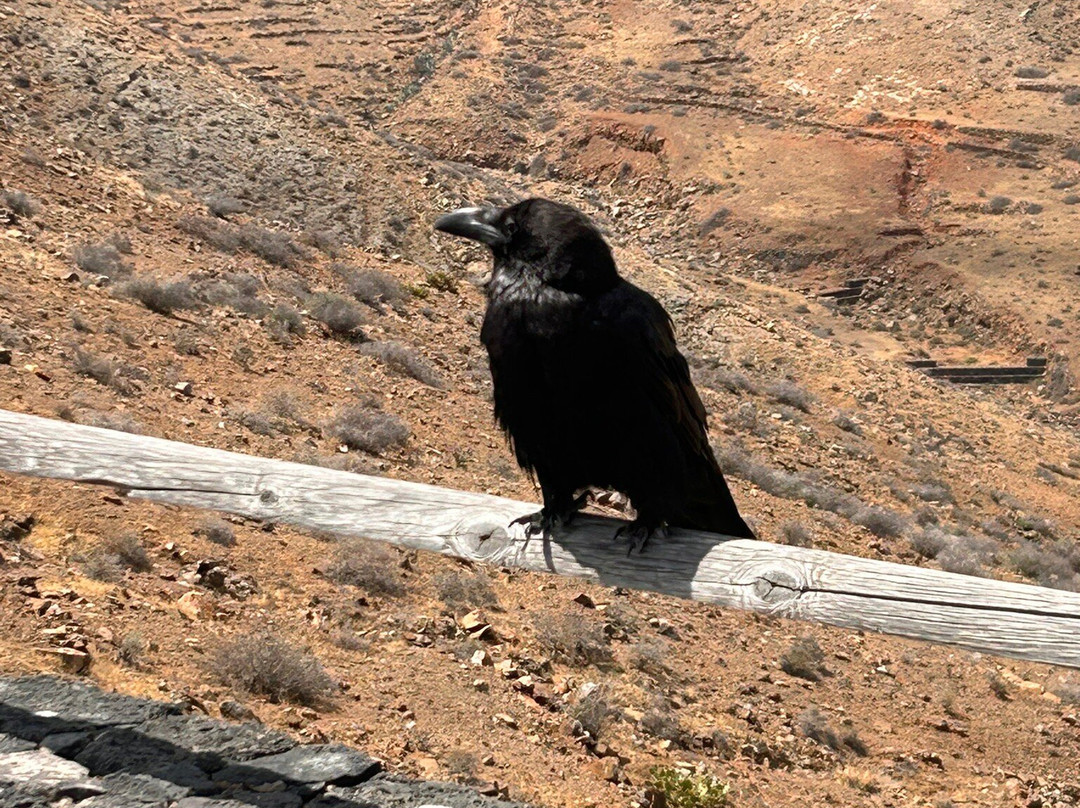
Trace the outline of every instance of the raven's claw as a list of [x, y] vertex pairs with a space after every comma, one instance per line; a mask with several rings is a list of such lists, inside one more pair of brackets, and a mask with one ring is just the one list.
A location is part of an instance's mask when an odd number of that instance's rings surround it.
[[640, 555], [644, 552], [646, 547], [653, 536], [658, 535], [662, 538], [666, 538], [668, 534], [667, 526], [664, 522], [659, 523], [638, 519], [624, 525], [617, 530], [613, 538], [618, 542], [624, 533], [630, 542], [627, 553], [628, 558], [636, 549]]
[[550, 533], [557, 527], [570, 525], [580, 508], [587, 503], [587, 494], [583, 494], [561, 507], [546, 506], [539, 511], [515, 519], [511, 524], [525, 524], [527, 537], [535, 535], [546, 535]]

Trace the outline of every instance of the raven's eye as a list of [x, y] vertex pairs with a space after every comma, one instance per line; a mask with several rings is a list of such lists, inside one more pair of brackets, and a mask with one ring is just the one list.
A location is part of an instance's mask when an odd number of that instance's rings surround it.
[[508, 237], [512, 237], [518, 230], [517, 224], [513, 217], [507, 217], [502, 224], [502, 230]]

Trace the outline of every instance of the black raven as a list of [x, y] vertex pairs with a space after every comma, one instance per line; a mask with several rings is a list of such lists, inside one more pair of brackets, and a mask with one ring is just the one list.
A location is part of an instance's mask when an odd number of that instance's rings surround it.
[[568, 522], [585, 501], [578, 493], [589, 487], [613, 489], [629, 496], [638, 518], [627, 527], [634, 546], [641, 547], [655, 531], [668, 525], [755, 538], [739, 513], [708, 442], [705, 408], [691, 381], [687, 363], [677, 348], [672, 321], [657, 299], [619, 276], [610, 249], [599, 232], [576, 208], [535, 197], [505, 208], [467, 207], [438, 218], [435, 229], [488, 244], [494, 256], [494, 271], [487, 285], [488, 303], [480, 336], [488, 351], [494, 387], [495, 417], [508, 435], [520, 466], [537, 477], [543, 493], [543, 510], [529, 518], [533, 526], [546, 532], [555, 525]]

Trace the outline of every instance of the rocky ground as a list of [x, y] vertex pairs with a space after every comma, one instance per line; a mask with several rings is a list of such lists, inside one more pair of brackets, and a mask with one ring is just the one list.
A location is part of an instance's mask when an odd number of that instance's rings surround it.
[[427, 783], [380, 773], [380, 763], [346, 746], [321, 744], [299, 745], [287, 735], [252, 722], [228, 723], [188, 714], [190, 706], [108, 694], [88, 685], [45, 676], [0, 680], [0, 804], [7, 808], [37, 808], [59, 804], [99, 808], [122, 808], [159, 805], [180, 808], [298, 808], [303, 805], [338, 808], [375, 804], [386, 806], [446, 805], [455, 808], [495, 808], [509, 803], [487, 798], [460, 786]]
[[[535, 500], [491, 420], [490, 382], [477, 336], [487, 261], [482, 251], [430, 232], [435, 215], [462, 204], [542, 194], [577, 204], [605, 228], [623, 272], [658, 296], [672, 314], [710, 413], [713, 441], [742, 508], [763, 539], [1076, 590], [1080, 587], [1077, 223], [1080, 200], [1080, 12], [1071, 4], [750, 1], [534, 3], [31, 0], [0, 6], [0, 407], [343, 469]], [[313, 536], [278, 526], [138, 503], [89, 487], [7, 476], [0, 495], [0, 657], [9, 675], [61, 670], [122, 694], [181, 703], [217, 719], [235, 702], [302, 743], [351, 745], [379, 758], [390, 773], [445, 780], [539, 805], [622, 806], [637, 801], [657, 766], [710, 773], [729, 783], [735, 805], [1071, 805], [1080, 800], [1080, 680], [1065, 670], [706, 608], [695, 604]], [[1017, 387], [959, 388], [931, 380], [902, 361], [921, 356], [961, 365], [1049, 360], [1045, 378]], [[842, 307], [819, 292], [867, 278], [861, 298]]]

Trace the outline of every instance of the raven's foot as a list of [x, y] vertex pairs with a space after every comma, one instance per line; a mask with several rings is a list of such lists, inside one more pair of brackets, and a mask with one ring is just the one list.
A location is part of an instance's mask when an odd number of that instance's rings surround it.
[[583, 494], [560, 507], [546, 506], [539, 511], [526, 515], [514, 520], [511, 524], [521, 524], [526, 525], [526, 533], [528, 537], [536, 535], [548, 535], [555, 527], [569, 526], [580, 509], [587, 503], [587, 494]]
[[619, 528], [614, 535], [614, 540], [618, 542], [625, 533], [629, 544], [627, 554], [628, 558], [636, 549], [639, 554], [643, 553], [650, 540], [655, 536], [666, 538], [668, 534], [668, 529], [666, 523], [643, 519], [639, 518]]

